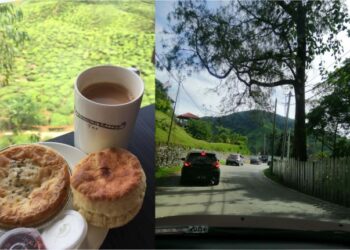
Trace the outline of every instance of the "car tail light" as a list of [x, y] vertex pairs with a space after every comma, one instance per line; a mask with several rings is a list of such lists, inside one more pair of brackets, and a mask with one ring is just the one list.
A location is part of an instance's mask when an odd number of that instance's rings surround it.
[[184, 162], [184, 166], [186, 167], [190, 167], [191, 165], [192, 164], [188, 162]]
[[217, 168], [221, 167], [220, 166], [220, 162], [218, 161], [217, 161], [213, 163], [213, 166]]

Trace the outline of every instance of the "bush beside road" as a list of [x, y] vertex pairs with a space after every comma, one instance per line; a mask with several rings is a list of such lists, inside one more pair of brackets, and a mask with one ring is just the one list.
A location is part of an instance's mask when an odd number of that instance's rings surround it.
[[156, 179], [158, 179], [165, 178], [170, 176], [175, 175], [182, 170], [181, 169], [182, 166], [173, 166], [171, 167], [161, 167], [156, 170], [155, 175]]

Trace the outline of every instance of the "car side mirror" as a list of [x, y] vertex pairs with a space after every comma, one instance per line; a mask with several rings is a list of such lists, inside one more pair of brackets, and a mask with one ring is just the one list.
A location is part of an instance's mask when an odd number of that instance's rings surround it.
[[183, 158], [181, 158], [182, 161], [186, 161], [185, 160], [184, 156]]

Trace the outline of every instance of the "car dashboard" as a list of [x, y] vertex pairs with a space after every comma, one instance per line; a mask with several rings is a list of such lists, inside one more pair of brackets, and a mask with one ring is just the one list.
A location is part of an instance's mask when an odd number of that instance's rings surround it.
[[257, 230], [236, 230], [235, 232], [223, 233], [187, 235], [156, 235], [156, 249], [350, 249], [350, 239], [339, 235], [335, 237], [330, 235], [314, 233], [303, 233], [283, 231]]

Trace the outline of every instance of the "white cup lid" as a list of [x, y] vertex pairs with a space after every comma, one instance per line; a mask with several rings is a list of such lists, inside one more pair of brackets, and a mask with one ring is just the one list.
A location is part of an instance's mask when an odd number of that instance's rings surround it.
[[73, 210], [66, 210], [63, 214], [59, 216], [51, 226], [43, 231], [42, 236], [44, 242], [48, 249], [75, 249], [79, 247], [82, 242], [85, 238], [87, 233], [87, 224], [85, 220], [82, 215], [78, 212]]

